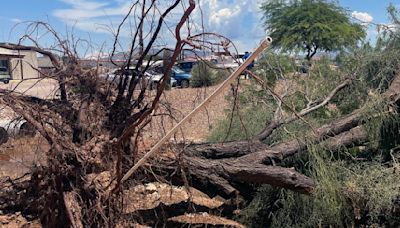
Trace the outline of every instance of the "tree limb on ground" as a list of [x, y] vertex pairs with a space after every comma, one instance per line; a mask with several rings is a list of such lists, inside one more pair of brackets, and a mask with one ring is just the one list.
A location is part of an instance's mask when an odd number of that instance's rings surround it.
[[[360, 109], [347, 116], [333, 121], [316, 129], [314, 134], [310, 134], [306, 139], [294, 139], [270, 147], [257, 141], [242, 141], [223, 143], [190, 145], [184, 149], [184, 159], [187, 164], [191, 176], [195, 178], [204, 186], [214, 185], [225, 193], [229, 195], [237, 191], [234, 186], [241, 182], [257, 184], [269, 184], [273, 186], [282, 187], [306, 194], [311, 194], [315, 188], [315, 183], [309, 178], [289, 168], [271, 166], [276, 161], [280, 161], [296, 154], [307, 150], [307, 145], [314, 144], [319, 144], [327, 150], [337, 150], [344, 147], [353, 147], [368, 142], [368, 136], [363, 126], [366, 120]], [[390, 105], [396, 105], [400, 100], [400, 76], [396, 75], [389, 89], [382, 95]], [[343, 83], [333, 91], [327, 99], [337, 92], [346, 83]]]

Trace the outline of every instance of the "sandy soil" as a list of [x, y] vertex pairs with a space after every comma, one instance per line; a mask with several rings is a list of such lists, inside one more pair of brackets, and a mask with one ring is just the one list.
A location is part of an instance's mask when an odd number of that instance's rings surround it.
[[[189, 113], [217, 88], [216, 86], [204, 88], [190, 88], [184, 89], [174, 88], [165, 92], [158, 110], [155, 115], [154, 120], [146, 130], [145, 138], [151, 140], [155, 140], [160, 138], [180, 120]], [[224, 117], [224, 110], [229, 108], [225, 98], [229, 93], [229, 89], [227, 89], [206, 107], [208, 108], [201, 111], [187, 124], [182, 128], [182, 132], [176, 135], [179, 140], [183, 139], [191, 141], [202, 141], [219, 120]], [[53, 98], [57, 96], [57, 81], [49, 79], [34, 79], [22, 81], [12, 81], [8, 84], [0, 83], [0, 89], [4, 89], [13, 90], [19, 93], [30, 95], [45, 99]], [[12, 119], [14, 116], [13, 112], [8, 108], [0, 107], [0, 121]], [[172, 114], [173, 117], [167, 116]]]
[[[218, 87], [216, 86], [211, 86], [213, 87], [201, 88], [174, 89], [165, 92], [165, 94], [162, 98], [159, 108], [155, 114], [153, 120], [145, 130], [144, 138], [153, 141], [155, 141], [163, 136], [182, 119], [194, 109]], [[198, 113], [186, 124], [182, 127], [180, 131], [176, 134], [174, 139], [181, 141], [182, 140], [194, 142], [199, 142], [204, 141], [210, 132], [225, 115], [225, 110], [230, 108], [228, 103], [225, 98], [229, 95], [229, 88], [227, 88], [211, 102], [209, 103], [207, 107]]]
[[45, 99], [54, 98], [57, 94], [57, 81], [50, 79], [32, 79], [30, 80], [26, 80], [22, 81], [18, 80], [11, 80], [8, 84], [0, 83], [0, 89], [3, 89], [12, 90], [18, 93], [34, 96]]
[[15, 213], [17, 214], [9, 215], [0, 215], [0, 227], [3, 228], [18, 228], [22, 227], [27, 228], [41, 228], [42, 226], [39, 221], [35, 220], [36, 221], [27, 221], [27, 219], [22, 216], [21, 213]]
[[[20, 138], [16, 139], [10, 138], [9, 142], [0, 147], [0, 177], [5, 176], [16, 177], [21, 175], [28, 171], [28, 168], [34, 164], [38, 165], [42, 161], [41, 156], [43, 156], [43, 152], [48, 150], [48, 145], [39, 137], [35, 137], [33, 138]], [[57, 88], [57, 84], [55, 80], [47, 79], [33, 79], [31, 80], [18, 81], [14, 80], [7, 84], [0, 83], [0, 89], [12, 90], [18, 93], [34, 96], [45, 99], [48, 98], [53, 98], [56, 94]], [[16, 117], [14, 112], [9, 108], [1, 106], [0, 109], [0, 126], [8, 128], [11, 120]], [[42, 154], [38, 154], [39, 150]]]

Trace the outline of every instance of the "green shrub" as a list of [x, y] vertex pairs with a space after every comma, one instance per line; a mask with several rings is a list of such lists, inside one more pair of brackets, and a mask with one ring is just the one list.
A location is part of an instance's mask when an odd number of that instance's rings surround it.
[[202, 87], [211, 86], [216, 84], [222, 81], [226, 76], [226, 72], [222, 70], [220, 70], [214, 69], [212, 63], [200, 61], [193, 67], [191, 72], [192, 76], [191, 81], [191, 86], [194, 87]]

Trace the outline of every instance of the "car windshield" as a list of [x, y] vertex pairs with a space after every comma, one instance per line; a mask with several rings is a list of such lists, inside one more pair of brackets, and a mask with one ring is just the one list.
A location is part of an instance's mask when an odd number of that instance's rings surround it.
[[178, 67], [176, 66], [175, 66], [171, 69], [176, 73], [181, 74], [182, 73], [186, 73]]

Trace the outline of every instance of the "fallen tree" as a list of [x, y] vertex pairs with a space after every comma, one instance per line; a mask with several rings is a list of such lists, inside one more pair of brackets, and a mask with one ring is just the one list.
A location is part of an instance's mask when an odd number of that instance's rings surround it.
[[[349, 115], [333, 121], [314, 130], [310, 136], [303, 138], [295, 139], [272, 146], [271, 147], [257, 140], [265, 138], [258, 136], [252, 141], [243, 141], [213, 144], [207, 144], [191, 145], [185, 148], [184, 158], [187, 163], [191, 175], [198, 178], [203, 185], [207, 186], [211, 184], [216, 186], [226, 194], [230, 195], [238, 191], [233, 186], [243, 182], [261, 184], [269, 184], [275, 186], [287, 188], [301, 193], [312, 194], [316, 184], [309, 178], [301, 174], [290, 168], [285, 168], [272, 165], [298, 153], [306, 151], [309, 144], [323, 144], [324, 148], [329, 151], [334, 151], [344, 147], [352, 147], [363, 145], [368, 142], [369, 138], [364, 126], [368, 118], [363, 114], [362, 109], [358, 109]], [[383, 92], [383, 99], [379, 102], [388, 103], [388, 112], [390, 108], [396, 110], [400, 102], [400, 76], [397, 74], [387, 91]], [[266, 129], [268, 129], [273, 125], [268, 125]], [[264, 131], [259, 135], [266, 135]]]
[[[363, 144], [369, 140], [363, 126], [367, 120], [360, 109], [351, 114], [314, 129], [308, 137], [291, 140], [270, 146], [260, 142], [270, 136], [272, 132], [286, 124], [297, 121], [323, 107], [342, 89], [350, 84], [350, 80], [343, 81], [320, 102], [316, 104], [312, 103], [299, 112], [292, 110], [290, 117], [282, 117], [280, 112], [283, 105], [282, 98], [273, 93], [278, 103], [277, 114], [259, 135], [252, 140], [223, 143], [176, 146], [176, 151], [184, 151], [177, 154], [175, 159], [167, 158], [155, 159], [139, 165], [139, 172], [122, 183], [124, 173], [139, 159], [138, 142], [144, 127], [151, 121], [151, 117], [156, 111], [163, 92], [168, 82], [172, 66], [185, 44], [197, 49], [202, 41], [181, 38], [181, 31], [195, 7], [195, 1], [190, 1], [175, 29], [176, 45], [170, 61], [164, 70], [164, 76], [154, 96], [148, 94], [144, 75], [149, 66], [142, 67], [143, 63], [160, 32], [166, 16], [182, 2], [178, 0], [165, 10], [155, 23], [155, 29], [149, 32], [150, 40], [142, 50], [131, 76], [123, 70], [131, 64], [133, 47], [127, 63], [121, 67], [123, 72], [117, 86], [111, 85], [94, 70], [83, 69], [76, 60], [61, 64], [51, 52], [43, 51], [41, 47], [29, 47], [18, 45], [2, 47], [17, 50], [33, 50], [50, 57], [58, 67], [51, 78], [55, 78], [59, 83], [62, 95], [61, 99], [45, 100], [14, 93], [10, 91], [1, 91], [0, 103], [9, 107], [31, 124], [50, 145], [51, 149], [47, 154], [47, 166], [33, 168], [31, 173], [16, 180], [7, 179], [0, 181], [0, 210], [11, 213], [17, 211], [39, 217], [43, 225], [52, 226], [115, 226], [123, 211], [124, 190], [157, 178], [154, 172], [148, 172], [148, 168], [153, 168], [168, 181], [175, 182], [180, 185], [190, 185], [211, 195], [223, 195], [230, 198], [243, 194], [241, 185], [256, 185], [267, 184], [288, 189], [302, 193], [312, 195], [317, 183], [312, 179], [290, 167], [280, 166], [280, 162], [287, 158], [307, 150], [309, 144], [323, 144], [328, 150], [336, 150], [343, 146], [350, 147]], [[400, 77], [396, 76], [383, 96], [389, 105], [397, 106], [400, 99]], [[148, 13], [156, 12], [154, 0], [151, 5], [142, 2], [141, 9], [142, 14], [138, 26], [138, 31], [143, 21], [154, 17]], [[73, 55], [66, 43], [57, 37], [61, 44], [60, 48], [68, 55]], [[133, 39], [132, 46], [136, 45], [136, 37], [142, 48], [144, 42], [139, 36], [144, 32], [138, 32]], [[98, 184], [93, 177], [102, 177], [104, 184]], [[226, 48], [226, 43], [222, 42], [217, 44]], [[150, 217], [145, 223], [153, 225]], [[132, 8], [141, 2], [137, 1]]]

